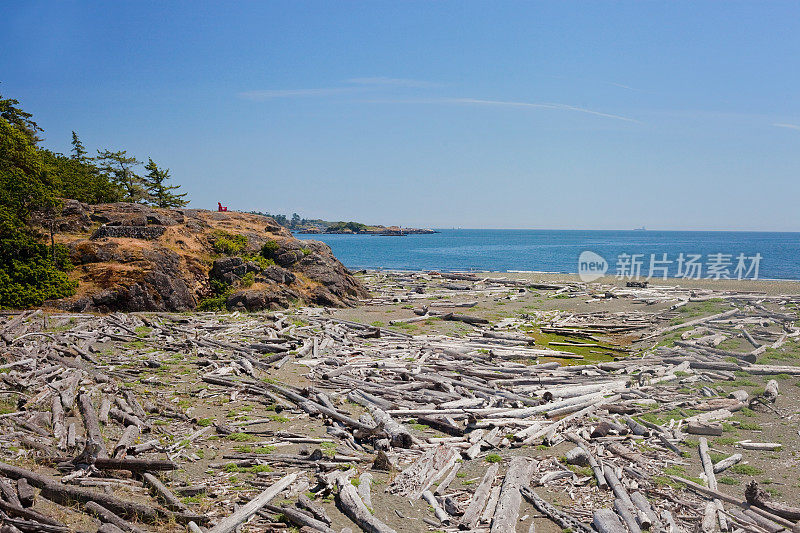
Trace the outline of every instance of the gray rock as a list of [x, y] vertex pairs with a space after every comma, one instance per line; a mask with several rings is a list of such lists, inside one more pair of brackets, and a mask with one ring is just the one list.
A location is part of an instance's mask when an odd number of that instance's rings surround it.
[[92, 235], [91, 239], [110, 238], [129, 238], [149, 240], [154, 240], [163, 235], [167, 228], [163, 226], [127, 225], [103, 225]]
[[146, 215], [146, 220], [148, 224], [162, 226], [172, 226], [178, 223], [175, 219], [160, 213], [153, 212]]
[[211, 279], [216, 279], [230, 285], [244, 276], [248, 271], [248, 266], [242, 258], [238, 257], [224, 257], [215, 260], [209, 275]]
[[293, 273], [277, 265], [272, 265], [263, 270], [261, 273], [264, 277], [279, 284], [290, 284], [295, 281], [296, 277]]

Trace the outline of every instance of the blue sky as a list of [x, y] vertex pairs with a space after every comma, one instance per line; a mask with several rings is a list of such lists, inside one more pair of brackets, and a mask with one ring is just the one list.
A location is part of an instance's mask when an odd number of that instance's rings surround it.
[[192, 207], [213, 208], [218, 200], [236, 210], [261, 210], [338, 220], [435, 227], [627, 229], [644, 225], [651, 229], [800, 230], [800, 3], [794, 2], [213, 2], [7, 2], [0, 4], [0, 94], [19, 99], [45, 129], [47, 146], [66, 152], [71, 130], [76, 130], [89, 148], [123, 149], [168, 167], [192, 198]]

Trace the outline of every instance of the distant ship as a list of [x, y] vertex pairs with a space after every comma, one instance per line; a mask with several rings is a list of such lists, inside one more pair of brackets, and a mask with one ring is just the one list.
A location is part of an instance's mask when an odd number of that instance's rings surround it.
[[634, 228], [634, 231], [646, 231], [646, 228], [643, 226], [639, 228]]

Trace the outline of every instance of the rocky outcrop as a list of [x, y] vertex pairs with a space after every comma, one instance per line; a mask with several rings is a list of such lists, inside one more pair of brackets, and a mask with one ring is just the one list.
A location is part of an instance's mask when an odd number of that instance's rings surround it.
[[103, 225], [92, 235], [91, 239], [98, 239], [106, 237], [129, 238], [152, 240], [156, 239], [164, 234], [166, 228], [162, 226], [115, 226]]
[[[142, 205], [122, 203], [91, 206], [67, 199], [61, 218], [56, 221], [57, 240], [66, 246], [75, 267], [71, 274], [79, 283], [76, 297], [52, 303], [62, 308], [74, 311], [190, 311], [221, 287], [228, 288], [223, 300], [228, 308], [245, 310], [274, 309], [300, 303], [334, 306], [351, 306], [367, 296], [365, 289], [333, 255], [329, 247], [322, 242], [297, 240], [270, 218], [245, 213], [157, 209]], [[219, 244], [223, 241], [236, 243], [237, 249], [233, 251]]]

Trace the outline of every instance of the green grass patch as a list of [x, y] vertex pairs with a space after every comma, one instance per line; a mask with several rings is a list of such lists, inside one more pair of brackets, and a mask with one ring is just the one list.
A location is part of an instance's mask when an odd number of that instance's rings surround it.
[[729, 472], [740, 475], [753, 476], [759, 475], [764, 472], [758, 468], [748, 464], [738, 464], [729, 468]]
[[740, 422], [739, 426], [741, 430], [758, 431], [762, 431], [763, 429], [759, 424], [751, 422]]
[[237, 442], [245, 442], [249, 441], [254, 440], [253, 436], [249, 434], [241, 432], [235, 432], [237, 433], [232, 433], [226, 436], [226, 439]]

